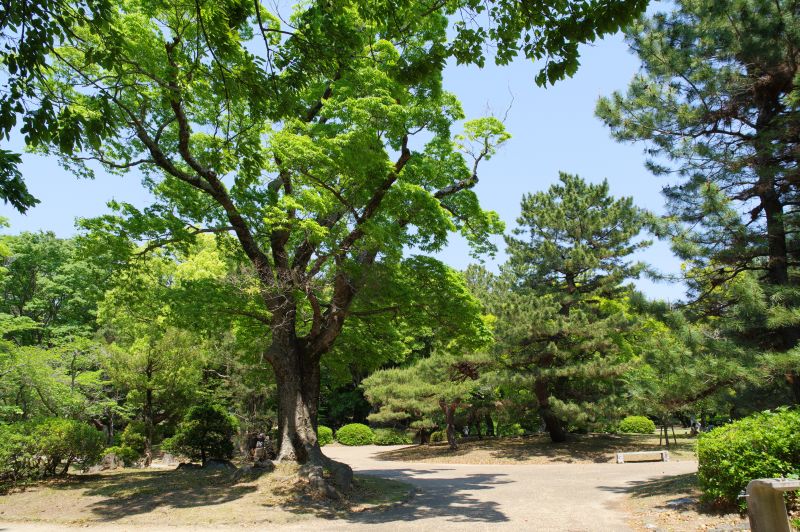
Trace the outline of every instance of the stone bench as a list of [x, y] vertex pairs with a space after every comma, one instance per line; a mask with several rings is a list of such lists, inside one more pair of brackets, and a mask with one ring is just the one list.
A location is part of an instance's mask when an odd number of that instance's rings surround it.
[[752, 532], [790, 532], [791, 528], [788, 519], [783, 493], [787, 491], [800, 490], [800, 480], [780, 478], [772, 479], [757, 479], [749, 482], [746, 489], [749, 522]]
[[661, 461], [665, 462], [669, 462], [669, 451], [665, 450], [659, 450], [655, 451], [650, 451], [628, 452], [616, 452], [616, 461], [618, 464], [625, 463], [624, 456], [629, 456], [652, 455], [659, 454]]

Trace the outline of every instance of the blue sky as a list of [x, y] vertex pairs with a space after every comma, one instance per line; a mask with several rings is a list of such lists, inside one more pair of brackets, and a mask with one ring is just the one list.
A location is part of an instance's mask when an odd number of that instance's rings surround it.
[[[589, 181], [608, 180], [612, 195], [633, 197], [638, 206], [663, 213], [662, 181], [646, 172], [641, 145], [622, 145], [610, 138], [609, 132], [593, 114], [597, 98], [625, 88], [639, 66], [638, 61], [628, 50], [620, 34], [581, 49], [581, 67], [575, 77], [545, 89], [537, 87], [533, 81], [537, 69], [530, 62], [521, 60], [503, 68], [489, 64], [483, 69], [451, 65], [445, 71], [445, 87], [460, 98], [468, 118], [484, 117], [489, 111], [501, 118], [513, 97], [513, 104], [505, 125], [513, 137], [492, 160], [482, 166], [476, 191], [484, 207], [497, 211], [510, 229], [519, 213], [519, 202], [524, 193], [545, 189], [557, 180], [559, 171], [577, 174]], [[0, 204], [0, 215], [11, 219], [11, 232], [51, 230], [63, 238], [75, 234], [74, 219], [79, 216], [88, 217], [107, 212], [106, 201], [116, 199], [142, 205], [148, 199], [136, 175], [121, 177], [99, 173], [95, 181], [78, 180], [60, 167], [54, 158], [25, 154], [22, 170], [28, 186], [41, 203], [24, 215], [19, 215], [9, 205]], [[665, 243], [656, 242], [653, 247], [639, 254], [639, 258], [668, 273], [675, 273], [680, 265]], [[651, 297], [676, 301], [685, 295], [681, 286], [642, 280], [636, 284]], [[455, 237], [449, 247], [437, 256], [459, 270], [471, 262], [466, 243]], [[493, 269], [505, 259], [502, 251], [494, 260], [488, 259], [487, 264]], [[14, 138], [10, 149], [21, 150], [21, 139]]]

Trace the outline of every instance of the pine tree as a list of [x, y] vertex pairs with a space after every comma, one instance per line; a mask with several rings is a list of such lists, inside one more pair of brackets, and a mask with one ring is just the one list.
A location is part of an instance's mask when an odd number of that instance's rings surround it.
[[496, 278], [481, 290], [490, 312], [498, 318], [496, 332], [511, 381], [521, 388], [532, 388], [541, 418], [554, 443], [564, 441], [569, 426], [584, 426], [613, 410], [621, 386], [619, 378], [632, 354], [623, 334], [635, 321], [622, 301], [630, 289], [622, 284], [627, 279], [634, 279], [642, 273], [644, 265], [629, 258], [633, 253], [651, 243], [638, 237], [652, 219], [648, 213], [634, 206], [631, 198], [614, 199], [610, 196], [607, 183], [588, 184], [579, 177], [561, 173], [559, 183], [544, 192], [523, 196], [521, 215], [513, 237], [507, 237], [509, 259], [500, 278]]

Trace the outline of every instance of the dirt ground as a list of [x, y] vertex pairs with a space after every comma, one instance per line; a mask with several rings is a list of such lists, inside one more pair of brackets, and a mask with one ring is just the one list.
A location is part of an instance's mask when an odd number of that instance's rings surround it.
[[[457, 451], [450, 451], [446, 444], [431, 446], [427, 445], [407, 447], [378, 454], [379, 459], [394, 461], [453, 464], [539, 464], [562, 463], [613, 463], [616, 459], [616, 452], [669, 450], [671, 461], [694, 460], [696, 439], [678, 432], [676, 445], [672, 440], [669, 448], [659, 441], [658, 435], [607, 434], [569, 435], [569, 441], [554, 445], [546, 435], [536, 435], [527, 437], [477, 440], [461, 442]], [[633, 461], [636, 459], [627, 457], [625, 461]]]
[[400, 482], [359, 476], [351, 500], [338, 503], [316, 499], [308, 494], [303, 483], [298, 481], [296, 468], [280, 465], [273, 473], [235, 480], [229, 471], [177, 470], [172, 469], [150, 470], [124, 469], [89, 475], [72, 475], [66, 479], [46, 482], [0, 497], [0, 521], [33, 523], [42, 522], [75, 526], [108, 525], [130, 525], [138, 527], [205, 526], [248, 526], [283, 525], [317, 517], [334, 518], [399, 502], [410, 496], [411, 486]]

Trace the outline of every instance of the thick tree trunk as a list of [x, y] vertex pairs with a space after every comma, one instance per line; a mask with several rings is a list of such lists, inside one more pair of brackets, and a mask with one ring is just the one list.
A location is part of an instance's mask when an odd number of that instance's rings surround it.
[[352, 469], [345, 464], [333, 461], [323, 454], [319, 445], [316, 432], [320, 382], [320, 369], [319, 362], [306, 355], [295, 343], [285, 342], [280, 350], [280, 355], [271, 361], [275, 370], [278, 392], [278, 448], [276, 461], [289, 461], [301, 464], [313, 487], [331, 496], [340, 495], [323, 477], [324, 470], [330, 471], [333, 476], [333, 485], [342, 490], [348, 490], [352, 482]]
[[440, 402], [441, 408], [445, 416], [446, 426], [446, 435], [450, 450], [458, 450], [455, 422], [455, 411], [458, 403], [450, 403]]
[[549, 399], [547, 383], [545, 379], [540, 378], [535, 381], [535, 392], [539, 406], [539, 413], [550, 436], [552, 442], [559, 443], [566, 441], [566, 433], [562, 423], [551, 409]]

